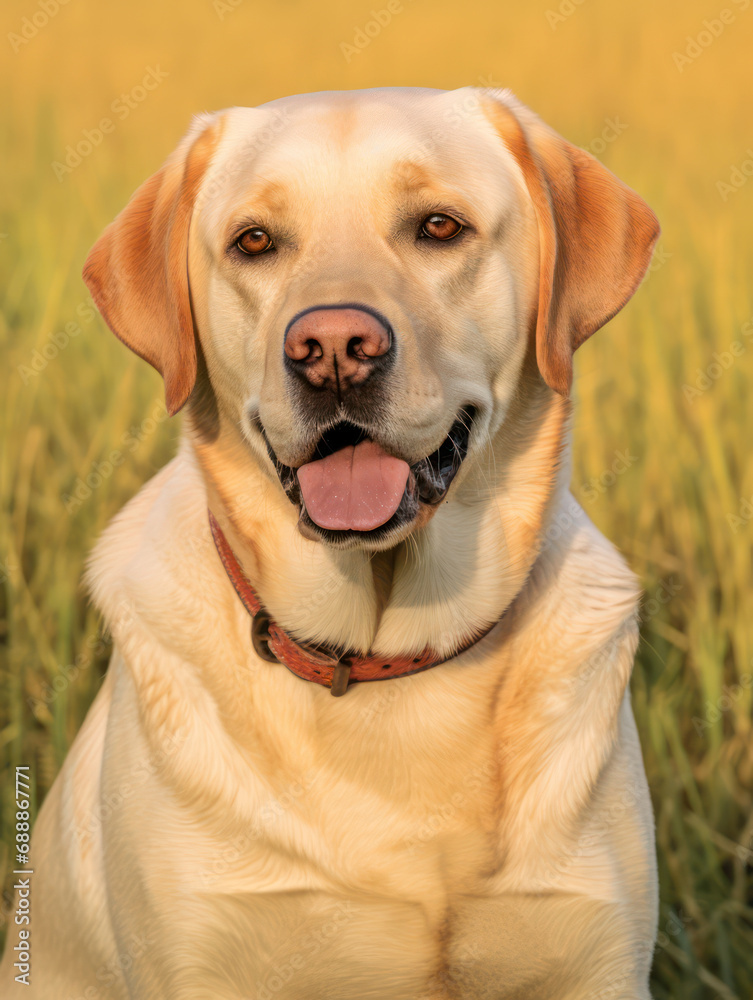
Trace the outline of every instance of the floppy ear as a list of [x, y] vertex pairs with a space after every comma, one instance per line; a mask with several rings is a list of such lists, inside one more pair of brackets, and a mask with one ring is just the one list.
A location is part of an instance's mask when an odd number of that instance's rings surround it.
[[591, 155], [567, 142], [525, 107], [504, 93], [486, 99], [483, 109], [522, 170], [538, 223], [540, 261], [538, 307], [536, 322], [536, 356], [540, 372], [549, 387], [567, 396], [572, 384], [572, 353], [620, 310], [635, 292], [647, 269], [660, 229], [658, 220], [645, 202]]
[[140, 187], [123, 210], [105, 230], [88, 255], [83, 272], [84, 280], [107, 324], [120, 340], [159, 371], [164, 379], [167, 410], [172, 416], [183, 406], [191, 392], [196, 378], [196, 351], [187, 262], [189, 228], [196, 195], [219, 138], [219, 122], [214, 121], [195, 138], [191, 131], [162, 168]]

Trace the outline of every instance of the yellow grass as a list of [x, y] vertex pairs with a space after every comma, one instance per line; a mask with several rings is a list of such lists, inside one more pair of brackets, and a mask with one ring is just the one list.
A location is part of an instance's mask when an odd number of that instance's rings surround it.
[[[14, 38], [40, 8], [36, 0], [14, 1], [5, 7], [0, 121], [4, 176], [0, 191], [0, 260], [3, 276], [0, 495], [0, 590], [4, 613], [0, 643], [0, 740], [4, 762], [3, 839], [11, 868], [12, 767], [29, 763], [34, 773], [35, 809], [49, 787], [101, 680], [108, 651], [78, 583], [85, 554], [109, 518], [172, 453], [179, 428], [160, 418], [160, 380], [115, 340], [89, 309], [79, 270], [89, 245], [135, 189], [173, 147], [193, 113], [305, 91], [405, 84], [449, 88], [482, 82], [508, 86], [570, 139], [589, 147], [649, 201], [664, 225], [655, 268], [626, 311], [579, 352], [574, 490], [595, 522], [624, 551], [646, 586], [643, 637], [633, 680], [634, 702], [657, 819], [662, 905], [652, 989], [659, 998], [749, 997], [753, 994], [751, 685], [753, 662], [750, 594], [753, 491], [751, 373], [753, 366], [753, 185], [741, 170], [753, 156], [750, 57], [753, 46], [753, 3], [729, 0], [732, 23], [719, 21], [723, 0], [670, 4], [563, 0], [555, 23], [556, 0], [527, 4], [407, 0], [367, 46], [347, 56], [342, 50], [385, 4], [240, 0], [111, 3], [69, 0], [26, 43]], [[73, 513], [62, 499], [115, 449], [126, 457]], [[52, 165], [108, 116], [114, 126], [74, 170], [57, 178]], [[168, 76], [130, 109], [121, 99], [157, 68]], [[718, 33], [692, 48], [706, 18]], [[614, 141], [599, 142], [611, 119], [622, 127]], [[674, 53], [700, 52], [678, 68]]]

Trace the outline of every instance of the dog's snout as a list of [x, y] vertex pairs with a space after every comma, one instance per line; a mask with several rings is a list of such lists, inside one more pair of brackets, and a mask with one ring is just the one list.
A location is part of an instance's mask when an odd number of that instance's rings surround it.
[[361, 308], [345, 307], [325, 307], [308, 310], [292, 322], [287, 331], [284, 348], [287, 364], [298, 374], [304, 376], [311, 385], [317, 388], [327, 388], [338, 392], [364, 382], [378, 362], [387, 358], [392, 350], [392, 333], [388, 326], [375, 315]]

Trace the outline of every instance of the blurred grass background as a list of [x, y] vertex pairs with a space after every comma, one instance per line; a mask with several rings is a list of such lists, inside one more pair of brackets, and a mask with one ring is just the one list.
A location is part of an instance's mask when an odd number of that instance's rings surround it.
[[[159, 166], [197, 111], [256, 104], [290, 93], [386, 85], [506, 85], [566, 136], [591, 150], [649, 201], [664, 226], [653, 268], [631, 305], [578, 354], [576, 439], [573, 490], [597, 525], [625, 552], [647, 590], [633, 688], [634, 703], [656, 815], [661, 887], [660, 934], [652, 979], [655, 997], [688, 1000], [753, 997], [753, 842], [751, 704], [753, 657], [750, 594], [753, 490], [751, 373], [753, 369], [753, 182], [752, 90], [753, 4], [730, 0], [731, 24], [718, 20], [721, 3], [654, 4], [564, 0], [527, 4], [406, 0], [364, 48], [356, 48], [381, 1], [359, 3], [238, 0], [113, 4], [84, 0], [12, 1], [4, 6], [1, 123], [4, 183], [0, 187], [0, 273], [2, 365], [0, 488], [0, 728], [4, 862], [11, 869], [13, 766], [31, 765], [36, 810], [55, 776], [101, 680], [109, 649], [79, 584], [84, 557], [108, 520], [174, 452], [179, 422], [161, 420], [159, 378], [118, 343], [91, 308], [79, 271], [88, 248], [142, 180]], [[54, 168], [105, 116], [115, 124], [69, 172]], [[76, 484], [98, 469], [102, 482], [77, 506], [65, 500]], [[138, 89], [150, 69], [165, 77], [150, 91]], [[117, 448], [126, 459], [108, 474], [106, 457]]]

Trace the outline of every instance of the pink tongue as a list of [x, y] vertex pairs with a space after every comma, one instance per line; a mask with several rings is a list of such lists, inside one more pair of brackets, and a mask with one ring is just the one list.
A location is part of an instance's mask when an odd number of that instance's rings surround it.
[[367, 440], [355, 446], [348, 446], [322, 459], [310, 462], [298, 469], [298, 477], [306, 509], [312, 520], [321, 527], [336, 530], [370, 531], [388, 521], [398, 508], [404, 492], [410, 470], [407, 462], [389, 455], [375, 442]]

